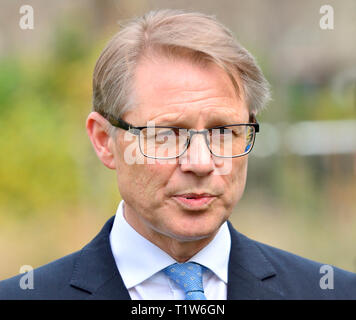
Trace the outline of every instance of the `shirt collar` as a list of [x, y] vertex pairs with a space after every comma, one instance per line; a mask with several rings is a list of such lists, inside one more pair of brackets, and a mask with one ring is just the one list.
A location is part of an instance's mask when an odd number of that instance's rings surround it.
[[[110, 242], [113, 255], [123, 281], [128, 290], [149, 278], [166, 267], [177, 262], [169, 255], [154, 244], [142, 236], [131, 227], [124, 218], [124, 201], [122, 200], [119, 205], [116, 214], [112, 229], [110, 233]], [[190, 261], [199, 263], [210, 269], [213, 272], [223, 281], [227, 284], [228, 262], [230, 252], [231, 238], [226, 221], [220, 228], [218, 232], [212, 241], [189, 260]]]

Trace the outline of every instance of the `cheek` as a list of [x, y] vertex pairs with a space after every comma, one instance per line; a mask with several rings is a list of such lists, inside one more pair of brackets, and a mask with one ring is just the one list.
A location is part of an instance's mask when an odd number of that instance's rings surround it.
[[247, 173], [247, 169], [248, 165], [247, 156], [246, 158], [238, 159], [241, 160], [237, 165], [237, 174], [236, 174], [238, 182], [244, 186], [246, 181]]
[[148, 208], [150, 206], [156, 206], [163, 201], [164, 190], [172, 174], [172, 166], [156, 164], [137, 164], [129, 165], [120, 161], [120, 165], [118, 166], [117, 175], [118, 186], [122, 197], [126, 199], [130, 198], [142, 207]]
[[235, 205], [240, 199], [244, 191], [246, 182], [247, 175], [247, 171], [248, 163], [247, 158], [244, 158], [240, 159], [236, 158], [234, 163], [233, 166], [233, 171], [229, 181], [231, 189], [230, 187], [229, 191], [233, 194], [231, 196], [233, 200], [232, 201]]

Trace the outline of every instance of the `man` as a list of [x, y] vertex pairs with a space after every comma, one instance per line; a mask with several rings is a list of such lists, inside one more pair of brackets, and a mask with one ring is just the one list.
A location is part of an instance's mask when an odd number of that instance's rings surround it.
[[105, 166], [115, 171], [122, 200], [115, 216], [110, 219], [94, 240], [81, 250], [35, 270], [33, 290], [22, 290], [19, 285], [19, 276], [0, 282], [0, 299], [356, 299], [356, 275], [336, 268], [332, 268], [332, 288], [321, 285], [321, 264], [294, 255], [251, 240], [236, 231], [228, 220], [244, 191], [247, 172], [248, 156], [259, 128], [255, 117], [269, 98], [268, 84], [252, 56], [233, 39], [230, 32], [213, 18], [202, 14], [168, 10], [159, 10], [132, 21], [112, 39], [102, 53], [95, 67], [93, 83], [93, 110], [87, 118], [87, 132], [97, 155]]

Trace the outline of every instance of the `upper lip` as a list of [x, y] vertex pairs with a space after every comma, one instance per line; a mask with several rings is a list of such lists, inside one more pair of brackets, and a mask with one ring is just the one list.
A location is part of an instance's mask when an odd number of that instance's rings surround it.
[[215, 195], [208, 193], [183, 193], [181, 194], [177, 194], [173, 196], [177, 196], [182, 197], [199, 198], [206, 197], [211, 197], [215, 196]]

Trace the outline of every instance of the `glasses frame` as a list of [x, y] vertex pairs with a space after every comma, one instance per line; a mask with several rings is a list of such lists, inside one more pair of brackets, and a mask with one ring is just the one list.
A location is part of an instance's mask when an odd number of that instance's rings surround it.
[[[187, 129], [179, 127], [173, 126], [134, 126], [122, 119], [105, 112], [99, 112], [103, 117], [109, 121], [109, 123], [115, 127], [120, 128], [129, 132], [135, 135], [140, 136], [140, 131], [149, 128], [156, 128], [179, 129], [183, 129], [188, 130], [187, 142], [185, 143], [184, 150], [179, 154], [173, 157], [155, 157], [149, 156], [144, 153], [141, 148], [141, 143], [139, 138], [139, 147], [140, 151], [144, 156], [148, 158], [166, 160], [178, 158], [184, 154], [189, 147], [192, 137], [196, 134], [203, 134], [205, 138], [206, 144], [211, 154], [217, 157], [224, 158], [235, 158], [244, 156], [251, 152], [255, 143], [256, 134], [260, 132], [259, 123], [257, 122], [254, 114], [250, 114], [249, 123], [244, 123], [224, 125], [201, 130]], [[225, 156], [217, 155], [211, 150], [207, 136], [210, 130], [217, 129], [226, 128], [231, 126], [250, 126], [254, 127], [254, 132], [253, 136], [252, 145], [248, 151], [238, 155], [234, 156]]]

